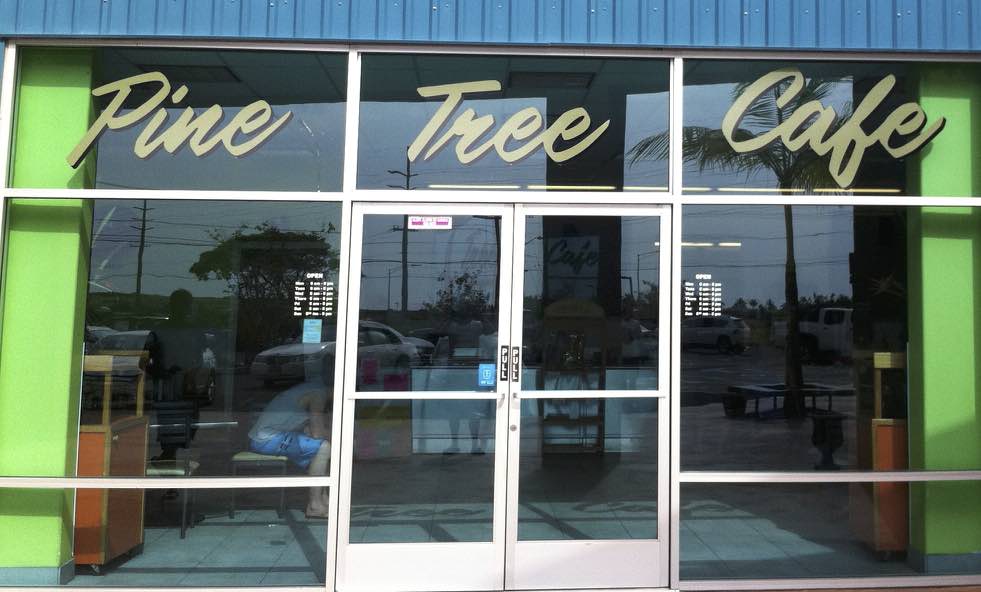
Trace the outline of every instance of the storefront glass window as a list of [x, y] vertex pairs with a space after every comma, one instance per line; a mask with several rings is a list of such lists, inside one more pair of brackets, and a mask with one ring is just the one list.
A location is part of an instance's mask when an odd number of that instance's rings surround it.
[[357, 543], [491, 542], [493, 538], [494, 474], [496, 446], [493, 400], [403, 400], [358, 400], [355, 409], [354, 440], [357, 453], [353, 464], [351, 502], [350, 542]]
[[681, 484], [680, 571], [682, 580], [757, 579], [782, 579], [959, 575], [977, 573], [978, 521], [981, 516], [981, 482], [863, 483], [842, 483]]
[[[265, 190], [288, 191], [341, 191], [342, 183], [347, 64], [347, 54], [128, 48], [74, 49], [76, 65], [81, 55], [88, 72], [94, 110], [90, 116], [88, 135], [80, 132], [72, 140], [75, 148], [63, 155], [60, 165], [78, 170], [80, 186], [113, 189]], [[15, 167], [15, 178], [20, 186], [47, 187], [58, 186], [20, 173]], [[86, 92], [80, 85], [78, 101], [87, 105]]]
[[[325, 586], [328, 521], [304, 515], [303, 506], [309, 491], [305, 487], [232, 489], [67, 489], [26, 490], [0, 489], [0, 500], [7, 515], [10, 508], [34, 507], [34, 512], [15, 517], [21, 522], [0, 534], [7, 561], [19, 560], [21, 567], [4, 569], [3, 585], [22, 587], [38, 586], [152, 588], [274, 587]], [[72, 512], [65, 520], [74, 524], [74, 533], [59, 546], [59, 529], [39, 527], [46, 520], [60, 523], [59, 512]], [[47, 562], [61, 566], [53, 580], [45, 574], [53, 570], [37, 567]]]
[[588, 216], [551, 215], [526, 217], [524, 243], [522, 351], [522, 391], [593, 390], [653, 390], [658, 388], [660, 340], [660, 218], [655, 216]]
[[409, 216], [380, 214], [363, 217], [362, 263], [356, 386], [357, 391], [453, 391], [494, 390], [496, 383], [483, 385], [474, 380], [481, 364], [494, 363], [497, 356], [500, 289], [501, 216], [452, 216], [449, 229], [419, 230], [408, 228]]
[[978, 332], [977, 270], [978, 210], [970, 208], [932, 208], [825, 206], [718, 206], [685, 206], [682, 252], [683, 286], [681, 397], [681, 470], [787, 471], [836, 470], [936, 470], [981, 468], [977, 445], [979, 429], [973, 413], [977, 360], [974, 335]]
[[[328, 471], [317, 445], [328, 436], [332, 403], [336, 329], [335, 294], [340, 253], [340, 205], [312, 202], [128, 201], [94, 201], [91, 258], [86, 311], [84, 377], [82, 392], [80, 468], [86, 454], [85, 442], [99, 428], [116, 432], [127, 420], [134, 420], [133, 433], [149, 430], [147, 440], [134, 444], [133, 454], [146, 456], [146, 476], [206, 476], [242, 474], [305, 474], [317, 463], [319, 475]], [[278, 450], [282, 435], [297, 432], [296, 455]], [[293, 458], [262, 467], [252, 462], [254, 453]], [[143, 475], [144, 465], [136, 462], [128, 474]]]
[[707, 193], [816, 194], [822, 196], [858, 194], [895, 195], [969, 196], [979, 194], [977, 118], [971, 111], [981, 92], [978, 64], [934, 64], [854, 62], [686, 60], [684, 99], [684, 192], [696, 194]]
[[644, 398], [616, 399], [526, 399], [522, 401], [521, 442], [519, 454], [518, 540], [596, 540], [657, 539], [658, 491], [657, 470], [658, 448], [658, 400]]
[[359, 189], [449, 189], [667, 191], [668, 63], [660, 60], [422, 55], [368, 55], [363, 56], [358, 173]]

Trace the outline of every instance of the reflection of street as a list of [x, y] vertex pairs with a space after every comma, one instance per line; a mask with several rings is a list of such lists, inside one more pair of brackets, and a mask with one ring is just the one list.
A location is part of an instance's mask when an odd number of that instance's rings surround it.
[[[772, 346], [754, 346], [740, 355], [721, 354], [713, 351], [688, 350], [683, 353], [681, 362], [682, 448], [682, 470], [778, 470], [811, 471], [822, 457], [812, 443], [813, 424], [810, 419], [791, 421], [778, 417], [759, 419], [748, 417], [726, 417], [721, 400], [730, 386], [783, 383], [784, 377], [784, 349]], [[843, 423], [844, 443], [835, 453], [835, 461], [844, 468], [854, 468], [856, 444], [855, 397], [834, 397], [833, 409], [845, 415]], [[852, 386], [852, 365], [838, 363], [826, 365], [804, 365], [803, 372], [804, 382], [838, 386]], [[772, 408], [771, 398], [765, 398], [759, 404], [764, 414]], [[827, 399], [818, 397], [818, 407], [826, 407]]]
[[[784, 349], [766, 345], [753, 345], [749, 350], [740, 354], [721, 354], [711, 350], [688, 350], [683, 353], [681, 361], [681, 406], [703, 405], [719, 401], [729, 386], [748, 384], [764, 384], [781, 383], [784, 379]], [[837, 364], [830, 365], [805, 365], [803, 371], [805, 381], [833, 385], [851, 384], [851, 365]]]

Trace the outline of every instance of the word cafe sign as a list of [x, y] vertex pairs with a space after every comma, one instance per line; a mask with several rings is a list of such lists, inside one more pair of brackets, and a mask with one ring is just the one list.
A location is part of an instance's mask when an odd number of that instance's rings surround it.
[[891, 156], [898, 159], [909, 155], [924, 147], [944, 128], [945, 120], [942, 116], [926, 128], [927, 118], [922, 108], [914, 102], [904, 103], [887, 115], [870, 134], [861, 126], [883, 102], [896, 84], [896, 76], [888, 75], [872, 87], [846, 121], [840, 121], [835, 109], [816, 100], [808, 101], [788, 114], [773, 128], [746, 139], [736, 139], [735, 133], [747, 111], [762, 97], [772, 95], [774, 89], [784, 86], [774, 102], [777, 109], [783, 109], [800, 96], [805, 87], [805, 78], [799, 69], [783, 68], [766, 74], [745, 88], [724, 116], [721, 130], [730, 147], [737, 153], [750, 153], [764, 148], [773, 142], [779, 141], [790, 151], [795, 152], [808, 147], [820, 156], [830, 155], [829, 172], [841, 188], [851, 187], [867, 149], [878, 143]]
[[[779, 110], [785, 109], [805, 90], [805, 76], [796, 68], [784, 68], [770, 72], [746, 87], [724, 116], [721, 130], [729, 146], [737, 153], [753, 153], [777, 141], [793, 152], [808, 148], [822, 156], [829, 155], [829, 173], [842, 188], [851, 187], [866, 151], [878, 143], [893, 158], [906, 157], [923, 147], [944, 128], [945, 118], [939, 118], [928, 127], [926, 115], [918, 103], [906, 102], [884, 117], [870, 134], [862, 126], [884, 101], [896, 84], [896, 77], [890, 74], [873, 86], [846, 120], [841, 121], [835, 109], [814, 99], [785, 114], [772, 129], [747, 134], [738, 127], [752, 105], [779, 90], [774, 102]], [[242, 157], [254, 152], [291, 120], [292, 111], [275, 116], [269, 103], [261, 99], [243, 107], [225, 124], [223, 107], [214, 105], [198, 114], [188, 106], [171, 122], [167, 109], [182, 102], [189, 92], [184, 84], [173, 90], [170, 82], [162, 72], [149, 72], [100, 86], [91, 92], [96, 97], [109, 96], [109, 103], [69, 155], [67, 164], [76, 168], [103, 132], [145, 123], [132, 148], [136, 156], [144, 160], [162, 149], [172, 154], [186, 146], [197, 156], [203, 156], [220, 147], [233, 156]], [[522, 108], [499, 123], [492, 114], [480, 115], [474, 107], [460, 108], [464, 100], [476, 94], [502, 91], [502, 84], [494, 79], [421, 87], [416, 90], [421, 97], [439, 99], [439, 106], [408, 147], [408, 160], [429, 160], [451, 145], [457, 162], [466, 165], [492, 152], [505, 162], [513, 164], [541, 150], [554, 162], [564, 162], [580, 154], [596, 142], [610, 126], [609, 119], [594, 127], [587, 109], [578, 106], [563, 112], [546, 126], [545, 117], [536, 107]], [[157, 85], [151, 97], [130, 111], [122, 107], [138, 85]]]

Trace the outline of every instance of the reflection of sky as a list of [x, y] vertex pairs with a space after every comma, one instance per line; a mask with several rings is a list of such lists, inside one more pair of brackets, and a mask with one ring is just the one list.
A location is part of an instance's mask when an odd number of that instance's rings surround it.
[[[198, 280], [189, 270], [202, 253], [214, 248], [220, 243], [212, 234], [228, 236], [243, 227], [253, 228], [265, 222], [283, 231], [319, 232], [336, 252], [339, 247], [340, 208], [337, 204], [309, 202], [175, 201], [148, 201], [145, 247], [143, 258], [142, 290], [144, 294], [168, 295], [180, 288], [188, 290], [196, 297], [219, 297], [228, 295], [229, 283], [221, 279]], [[90, 291], [130, 293], [135, 291], [141, 218], [142, 201], [96, 200], [90, 278]], [[326, 232], [331, 223], [337, 232]]]
[[[655, 216], [620, 216], [621, 243], [620, 256], [621, 284], [620, 288], [623, 295], [640, 293], [642, 295], [658, 284], [660, 245], [659, 229], [659, 218]], [[528, 216], [526, 220], [524, 267], [524, 296], [529, 297], [541, 297], [543, 288], [544, 258], [544, 251], [547, 247], [543, 239], [543, 216]], [[609, 261], [601, 261], [600, 265], [609, 264]]]
[[[494, 222], [489, 219], [466, 216], [453, 216], [453, 230], [413, 230], [409, 235], [409, 310], [419, 310], [424, 304], [435, 302], [438, 292], [446, 287], [450, 281], [468, 272], [476, 275], [479, 287], [493, 304], [499, 270]], [[401, 308], [401, 233], [402, 215], [366, 215], [364, 225], [361, 288], [361, 305], [363, 309], [384, 310], [387, 296], [391, 309]], [[622, 240], [620, 256], [623, 295], [631, 293], [639, 274], [643, 293], [658, 282], [659, 230], [658, 219], [652, 216], [622, 217]], [[525, 296], [541, 295], [543, 264], [542, 216], [528, 216], [526, 220], [526, 232], [523, 240], [524, 250]], [[431, 211], [409, 212], [409, 215], [433, 214]], [[506, 267], [502, 273], [511, 273]]]
[[[463, 166], [457, 159], [455, 152], [457, 138], [451, 141], [437, 154], [428, 160], [424, 160], [425, 153], [446, 131], [458, 115], [468, 108], [474, 109], [478, 116], [493, 115], [495, 124], [487, 134], [473, 143], [474, 148], [483, 144], [509, 117], [523, 108], [533, 107], [544, 113], [546, 101], [540, 98], [464, 100], [411, 166], [411, 173], [419, 175], [411, 179], [411, 188], [425, 188], [432, 184], [539, 184], [545, 181], [546, 162], [544, 153], [540, 149], [521, 161], [511, 164], [505, 162], [492, 150], [482, 158]], [[362, 102], [360, 116], [358, 186], [362, 188], [386, 188], [390, 185], [404, 186], [404, 177], [387, 171], [393, 170], [405, 172], [406, 166], [406, 150], [433, 116], [442, 103], [433, 101], [415, 102]], [[519, 144], [513, 140], [509, 144], [509, 149], [514, 149]]]
[[[345, 103], [314, 103], [273, 106], [273, 121], [287, 111], [292, 111], [293, 117], [261, 146], [241, 158], [232, 156], [221, 145], [205, 157], [197, 157], [185, 146], [174, 156], [161, 149], [145, 160], [137, 158], [132, 150], [136, 139], [145, 126], [143, 122], [124, 130], [105, 131], [98, 142], [97, 187], [108, 188], [229, 190], [341, 191]], [[215, 127], [215, 131], [228, 124], [240, 108], [230, 107], [224, 109], [224, 119]], [[183, 108], [168, 109], [169, 121], [174, 121]], [[238, 133], [237, 142], [243, 142], [243, 136]]]
[[[682, 281], [694, 281], [696, 273], [711, 273], [713, 281], [722, 281], [724, 306], [731, 306], [740, 297], [746, 300], [755, 299], [761, 303], [770, 299], [779, 307], [784, 301], [784, 277], [786, 252], [783, 206], [728, 206], [685, 206], [683, 212], [683, 242], [703, 243], [740, 242], [740, 247], [682, 247]], [[800, 296], [840, 294], [851, 295], [847, 259], [854, 248], [853, 223], [853, 208], [846, 206], [794, 206], [795, 250], [799, 291]]]
[[[686, 85], [684, 91], [684, 127], [693, 126], [720, 129], [726, 113], [736, 98], [733, 94], [737, 84], [733, 83]], [[763, 168], [747, 173], [732, 172], [710, 167], [700, 171], [698, 163], [688, 162], [684, 165], [684, 186], [689, 187], [745, 187], [772, 188], [777, 186], [776, 177], [767, 169]], [[852, 100], [852, 83], [843, 79], [822, 102], [823, 105], [832, 107], [840, 114], [845, 112], [845, 108]], [[756, 132], [766, 131], [762, 128], [750, 126], [744, 121], [741, 126]]]
[[[408, 233], [408, 310], [415, 310], [436, 302], [439, 291], [446, 288], [450, 282], [466, 273], [476, 275], [478, 288], [488, 297], [489, 304], [494, 305], [498, 268], [498, 247], [493, 219], [470, 216], [453, 216], [452, 230], [415, 230]], [[386, 297], [392, 309], [401, 309], [402, 279], [401, 254], [403, 215], [368, 215], [364, 217], [361, 288], [361, 309], [386, 310]], [[407, 215], [433, 215], [431, 211], [407, 211]]]
[[[411, 144], [442, 103], [433, 101], [374, 101], [361, 103], [359, 142], [358, 187], [363, 188], [387, 188], [391, 185], [404, 186], [404, 176], [389, 171], [406, 171], [406, 148]], [[423, 159], [424, 151], [411, 165], [411, 188], [426, 188], [431, 185], [469, 184], [490, 185], [525, 185], [546, 183], [546, 154], [541, 148], [520, 162], [511, 163], [504, 162], [493, 149], [482, 158], [465, 165], [459, 162], [455, 153], [458, 138], [454, 139], [428, 161]], [[623, 141], [615, 143], [619, 154], [603, 154], [601, 160], [616, 159], [644, 138], [666, 132], [668, 125], [668, 93], [626, 95], [626, 121]], [[430, 142], [427, 149], [443, 136], [456, 117], [468, 108], [474, 109], [477, 116], [492, 115], [495, 124], [486, 135], [473, 143], [472, 147], [481, 146], [511, 116], [524, 108], [533, 107], [543, 114], [547, 112], [547, 98], [496, 98], [464, 100]], [[624, 159], [624, 184], [640, 186], [667, 186], [667, 161], [644, 161], [631, 165]], [[603, 113], [591, 113], [590, 132], [605, 121]], [[511, 139], [507, 149], [512, 150], [524, 143]], [[576, 166], [575, 157], [566, 166]]]
[[630, 164], [628, 152], [642, 140], [648, 137], [668, 133], [668, 92], [661, 93], [632, 94], [626, 96], [626, 123], [624, 133], [624, 186], [659, 187], [666, 187], [668, 182], [668, 160], [645, 160]]

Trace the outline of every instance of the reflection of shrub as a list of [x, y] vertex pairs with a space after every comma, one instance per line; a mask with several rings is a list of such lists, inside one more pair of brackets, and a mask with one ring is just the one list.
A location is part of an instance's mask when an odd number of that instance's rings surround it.
[[241, 228], [228, 235], [215, 231], [210, 236], [218, 242], [216, 247], [201, 254], [190, 270], [199, 280], [222, 279], [229, 283], [227, 291], [238, 298], [237, 325], [237, 350], [253, 354], [272, 345], [282, 343], [286, 337], [296, 337], [299, 333], [299, 322], [293, 317], [292, 300], [295, 282], [303, 279], [308, 272], [324, 272], [326, 277], [335, 277], [339, 264], [338, 255], [325, 240], [325, 232], [283, 231], [266, 222], [251, 228]]
[[465, 272], [459, 276], [448, 281], [446, 286], [437, 292], [435, 302], [424, 304], [424, 309], [440, 318], [480, 319], [489, 308], [489, 295], [478, 286], [477, 272]]

